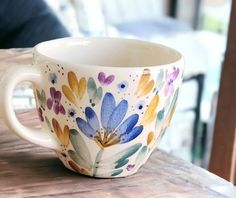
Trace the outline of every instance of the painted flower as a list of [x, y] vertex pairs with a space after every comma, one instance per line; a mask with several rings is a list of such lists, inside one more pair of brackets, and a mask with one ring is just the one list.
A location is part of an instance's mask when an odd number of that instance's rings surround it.
[[85, 78], [83, 77], [78, 80], [76, 74], [74, 72], [70, 71], [67, 76], [68, 78], [69, 87], [68, 85], [62, 85], [62, 91], [67, 99], [76, 106], [77, 106], [78, 100], [80, 100], [82, 99], [84, 95], [86, 90], [87, 82]]
[[50, 97], [47, 101], [47, 106], [49, 110], [50, 108], [50, 111], [53, 107], [54, 112], [57, 114], [62, 113], [60, 114], [65, 114], [65, 110], [61, 103], [60, 104], [61, 98], [61, 92], [59, 91], [55, 91], [57, 90], [53, 87], [51, 87], [50, 90], [51, 99]]
[[128, 82], [127, 81], [124, 81], [120, 82], [117, 86], [118, 90], [122, 92], [126, 91], [128, 87]]
[[138, 126], [134, 126], [138, 123], [139, 115], [137, 114], [133, 114], [124, 120], [126, 114], [128, 109], [128, 102], [125, 100], [121, 100], [120, 104], [116, 104], [114, 96], [110, 93], [106, 93], [103, 99], [101, 107], [101, 127], [97, 115], [91, 107], [86, 107], [85, 111], [86, 121], [79, 117], [76, 120], [78, 126], [82, 133], [91, 139], [95, 140], [97, 144], [101, 147], [108, 147], [117, 144], [121, 144], [126, 143], [136, 138], [141, 133], [143, 129], [142, 125]]
[[68, 116], [70, 117], [74, 117], [76, 114], [76, 110], [72, 108], [68, 110]]
[[98, 75], [98, 79], [102, 86], [103, 85], [109, 85], [110, 84], [114, 81], [115, 77], [114, 75], [110, 75], [106, 77], [105, 73], [104, 72], [100, 72]]
[[49, 82], [51, 82], [53, 84], [57, 83], [57, 77], [55, 73], [50, 73], [49, 75], [49, 79], [48, 77]]
[[129, 164], [128, 166], [127, 164], [126, 170], [129, 171], [133, 170], [133, 169], [135, 166], [135, 164]]
[[42, 123], [44, 121], [43, 112], [41, 108], [38, 108], [37, 111], [38, 111], [38, 115]]
[[173, 70], [174, 71], [170, 73], [169, 74], [167, 70], [166, 73], [166, 84], [164, 92], [165, 96], [169, 95], [167, 94], [172, 94], [174, 91], [174, 86], [173, 84], [177, 77], [178, 77], [180, 70], [179, 72], [179, 68], [174, 67]]

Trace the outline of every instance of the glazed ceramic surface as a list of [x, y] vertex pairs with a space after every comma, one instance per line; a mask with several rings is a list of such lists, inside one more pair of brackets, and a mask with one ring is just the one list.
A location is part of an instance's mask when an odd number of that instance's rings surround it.
[[[135, 173], [146, 161], [155, 147], [160, 141], [170, 123], [172, 117], [175, 110], [179, 89], [183, 76], [183, 60], [181, 55], [174, 50], [161, 45], [140, 41], [124, 39], [107, 38], [87, 39], [66, 38], [42, 43], [35, 47], [33, 66], [11, 70], [11, 75], [18, 75], [18, 79], [14, 82], [12, 86], [23, 80], [32, 81], [35, 85], [35, 93], [37, 104], [37, 110], [43, 127], [37, 132], [20, 125], [13, 115], [6, 117], [5, 121], [20, 136], [34, 143], [53, 149], [66, 167], [76, 172], [90, 176], [106, 178], [123, 177]], [[7, 84], [7, 73], [4, 81], [0, 84]], [[10, 93], [6, 93], [7, 97], [11, 97]], [[16, 121], [16, 127], [11, 123]], [[5, 101], [6, 97], [1, 99]]]

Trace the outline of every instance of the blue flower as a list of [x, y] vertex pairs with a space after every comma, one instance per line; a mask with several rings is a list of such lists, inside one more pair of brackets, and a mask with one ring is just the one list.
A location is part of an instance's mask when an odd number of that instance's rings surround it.
[[128, 82], [127, 81], [124, 81], [120, 82], [117, 86], [117, 87], [119, 90], [119, 91], [123, 92], [127, 90], [128, 86]]
[[49, 76], [49, 81], [53, 84], [57, 83], [57, 77], [55, 73], [50, 73]]
[[101, 147], [108, 147], [117, 144], [121, 144], [126, 143], [136, 138], [141, 133], [143, 129], [142, 125], [138, 126], [134, 126], [138, 123], [139, 115], [137, 114], [133, 114], [124, 120], [126, 114], [128, 109], [128, 102], [125, 100], [121, 100], [119, 104], [116, 105], [114, 96], [110, 93], [106, 93], [103, 99], [100, 112], [101, 116], [101, 126], [95, 111], [90, 107], [85, 107], [85, 114], [86, 120], [83, 119], [77, 116], [76, 120], [77, 124], [82, 133], [91, 139], [95, 140], [97, 144]]

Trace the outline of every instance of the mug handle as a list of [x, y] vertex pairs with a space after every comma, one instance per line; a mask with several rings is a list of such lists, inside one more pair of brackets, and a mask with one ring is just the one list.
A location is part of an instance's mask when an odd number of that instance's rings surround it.
[[0, 79], [0, 88], [1, 92], [0, 97], [0, 112], [2, 115], [2, 117], [8, 127], [20, 137], [32, 143], [45, 147], [55, 150], [59, 150], [59, 145], [55, 138], [54, 138], [52, 134], [42, 129], [36, 129], [27, 127], [22, 125], [18, 120], [16, 116], [12, 102], [13, 92], [17, 84], [24, 81], [30, 81], [33, 85], [40, 86], [42, 82], [41, 74], [40, 70], [32, 66], [17, 66], [19, 67], [13, 66], [15, 67], [11, 67], [3, 73]]

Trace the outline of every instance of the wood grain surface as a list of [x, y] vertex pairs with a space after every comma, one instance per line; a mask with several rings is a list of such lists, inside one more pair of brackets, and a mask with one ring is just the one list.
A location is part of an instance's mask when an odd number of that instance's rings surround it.
[[[209, 172], [182, 160], [176, 158], [160, 150], [156, 150], [148, 161], [137, 174], [126, 178], [112, 179], [97, 179], [83, 176], [70, 171], [64, 167], [53, 152], [45, 148], [39, 147], [20, 139], [7, 129], [4, 124], [0, 124], [0, 198], [23, 197], [80, 197], [80, 198], [87, 197], [91, 198], [108, 197], [120, 197], [124, 198], [129, 197], [141, 198], [148, 197], [198, 197], [202, 198], [213, 197], [236, 197], [236, 189], [232, 184]], [[39, 125], [39, 121], [35, 112], [31, 110], [30, 111], [20, 112], [19, 115], [21, 122], [28, 126], [35, 126]]]
[[211, 157], [209, 168], [210, 171], [236, 184], [236, 77], [235, 79], [236, 73], [236, 15], [236, 1], [232, 1], [232, 6], [229, 29], [227, 47], [226, 51], [225, 58], [222, 70], [220, 87], [216, 117], [215, 126]]

